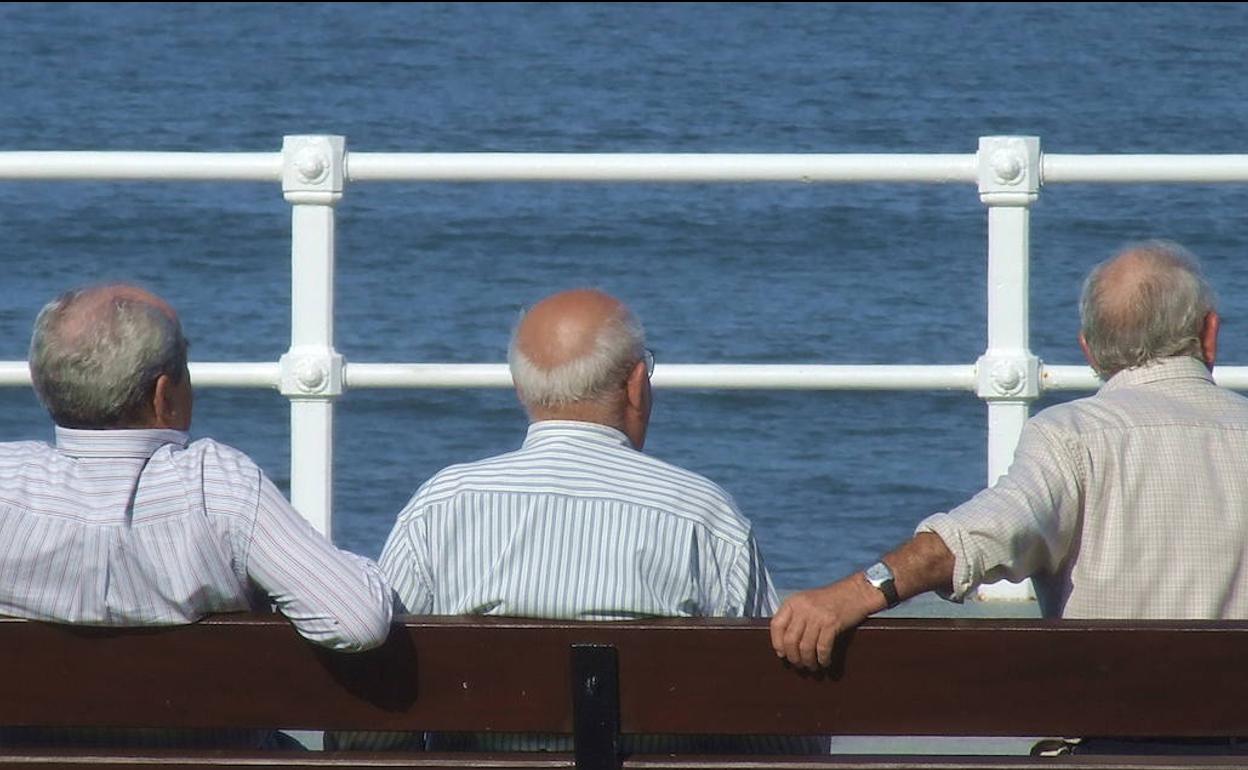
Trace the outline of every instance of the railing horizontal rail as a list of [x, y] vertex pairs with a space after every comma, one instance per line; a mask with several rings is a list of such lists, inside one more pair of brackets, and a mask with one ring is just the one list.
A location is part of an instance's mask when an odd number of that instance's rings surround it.
[[[790, 389], [813, 390], [976, 390], [975, 365], [674, 364], [664, 364], [654, 377], [655, 386], [666, 389]], [[361, 389], [410, 388], [508, 388], [513, 386], [506, 364], [414, 363], [347, 363], [344, 374], [347, 387]], [[280, 385], [280, 365], [276, 362], [229, 363], [225, 362], [199, 362], [189, 364], [193, 381], [197, 387], [276, 388]], [[1091, 391], [1101, 383], [1087, 366], [1046, 364], [1041, 370], [1042, 391]], [[0, 363], [0, 386], [30, 386], [30, 377], [25, 361], [4, 361]], [[1217, 367], [1214, 376], [1219, 385], [1248, 392], [1248, 366]]]
[[227, 181], [231, 180], [273, 182], [281, 181], [283, 156], [279, 153], [123, 152], [70, 151], [62, 152], [20, 151], [16, 152], [0, 152], [0, 180], [42, 180]]
[[351, 181], [563, 181], [630, 182], [922, 182], [932, 183], [975, 182], [976, 155], [900, 154], [801, 154], [495, 153], [351, 153], [347, 159], [347, 175]]
[[195, 386], [220, 387], [267, 387], [276, 388], [280, 383], [280, 366], [277, 362], [265, 363], [232, 363], [221, 362], [217, 363], [190, 363], [191, 380]]
[[[276, 362], [235, 363], [231, 362], [200, 362], [189, 364], [193, 384], [198, 387], [276, 388], [280, 383], [280, 365]], [[29, 386], [31, 382], [27, 362], [23, 361], [2, 361], [0, 365], [0, 387], [9, 386]]]
[[[1043, 391], [1093, 390], [1102, 384], [1087, 366], [1061, 365], [1044, 365], [1041, 371], [1041, 387]], [[1248, 391], [1248, 366], [1217, 366], [1213, 372], [1214, 378], [1218, 385], [1238, 391]]]
[[[752, 154], [730, 153], [685, 154], [631, 153], [349, 153], [347, 167], [350, 181], [446, 181], [757, 182], [904, 182], [937, 183], [973, 182], [977, 179], [975, 154]], [[282, 169], [281, 153], [237, 153], [92, 151], [0, 151], [0, 180], [61, 180], [280, 181]], [[1248, 183], [1248, 154], [1204, 155], [1096, 155], [1044, 154], [1041, 159], [1044, 183], [1100, 182]]]
[[1189, 183], [1248, 182], [1248, 154], [1224, 155], [1092, 155], [1043, 154], [1042, 159], [1042, 176], [1044, 183], [1091, 182], [1118, 183], [1185, 182]]
[[1092, 390], [1098, 387], [1100, 382], [1090, 368], [1086, 366], [1064, 365], [1042, 365], [1040, 375], [1040, 386], [1042, 391]]
[[[655, 374], [653, 380], [656, 387], [682, 389], [869, 389], [914, 390], [948, 389], [975, 390], [975, 366], [831, 365], [712, 364], [664, 364]], [[511, 387], [512, 382], [507, 366], [502, 364], [372, 364], [348, 363], [344, 376], [349, 387], [395, 388], [418, 387]]]

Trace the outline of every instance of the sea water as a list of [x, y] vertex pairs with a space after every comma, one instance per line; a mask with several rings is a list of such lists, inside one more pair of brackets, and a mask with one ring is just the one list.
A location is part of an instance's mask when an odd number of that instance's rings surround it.
[[[1248, 132], [1248, 7], [1241, 4], [237, 4], [0, 4], [0, 150], [278, 151], [283, 134], [335, 133], [361, 152], [598, 152], [973, 153], [981, 135], [1035, 134], [1050, 153], [1243, 153]], [[971, 364], [986, 347], [986, 216], [973, 185], [359, 184], [350, 185], [338, 209], [337, 348], [352, 362], [501, 362], [517, 311], [557, 289], [594, 285], [619, 295], [643, 318], [660, 368], [671, 363]], [[751, 518], [777, 584], [791, 588], [826, 582], [869, 562], [907, 536], [920, 518], [969, 498], [986, 481], [986, 408], [972, 393], [660, 391], [646, 451], [715, 478]], [[181, 312], [194, 361], [274, 361], [289, 347], [290, 215], [277, 184], [0, 182], [0, 360], [22, 360], [39, 305], [68, 287], [110, 279], [140, 282], [169, 299]], [[1078, 364], [1076, 300], [1082, 275], [1126, 241], [1152, 236], [1178, 239], [1202, 256], [1223, 303], [1222, 362], [1248, 364], [1248, 235], [1245, 186], [1053, 185], [1032, 210], [1031, 347], [1048, 364]], [[400, 507], [437, 468], [518, 447], [526, 422], [511, 393], [500, 390], [352, 390], [338, 401], [334, 535], [343, 546], [376, 557]], [[276, 391], [200, 388], [193, 432], [240, 446], [283, 487], [289, 484], [289, 408]], [[51, 426], [27, 388], [0, 389], [0, 437], [51, 439]]]

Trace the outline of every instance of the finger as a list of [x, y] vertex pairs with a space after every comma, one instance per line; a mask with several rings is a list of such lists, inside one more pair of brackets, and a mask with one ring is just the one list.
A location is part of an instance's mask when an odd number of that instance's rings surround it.
[[835, 640], [836, 632], [835, 626], [827, 625], [820, 630], [817, 642], [817, 656], [820, 667], [828, 667], [831, 663], [831, 655]]
[[803, 637], [805, 625], [805, 618], [799, 614], [794, 614], [791, 618], [783, 638], [784, 656], [790, 663], [801, 666], [802, 662], [800, 651], [800, 644]]
[[777, 612], [770, 621], [770, 636], [773, 649], [778, 657], [784, 657], [784, 638], [785, 632], [788, 626], [791, 613], [790, 605], [786, 602]]
[[802, 666], [813, 671], [818, 668], [818, 662], [816, 651], [817, 643], [820, 636], [820, 626], [816, 623], [808, 623], [804, 628], [799, 647]]

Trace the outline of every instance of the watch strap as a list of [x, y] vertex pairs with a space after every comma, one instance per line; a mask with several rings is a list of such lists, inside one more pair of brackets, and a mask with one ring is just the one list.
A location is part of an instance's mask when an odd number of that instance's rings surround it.
[[895, 585], [895, 577], [889, 566], [881, 561], [873, 565], [864, 571], [865, 578], [871, 585], [881, 591], [885, 598], [887, 608], [892, 609], [900, 604], [900, 598]]
[[886, 600], [887, 608], [892, 609], [900, 604], [900, 599], [893, 580], [891, 579], [876, 586], [883, 594]]

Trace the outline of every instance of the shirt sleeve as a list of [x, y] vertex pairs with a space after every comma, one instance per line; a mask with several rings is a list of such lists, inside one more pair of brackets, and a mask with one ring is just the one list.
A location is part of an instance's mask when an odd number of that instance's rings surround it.
[[915, 533], [932, 532], [939, 536], [955, 557], [952, 591], [944, 596], [960, 602], [971, 589], [982, 583], [1005, 579], [1016, 582], [1040, 572], [1055, 573], [1062, 564], [1080, 524], [1081, 478], [1076, 454], [1058, 438], [1033, 420], [1025, 425], [1013, 462], [1007, 473], [994, 484], [951, 512], [935, 514], [920, 523]]
[[373, 561], [336, 548], [296, 511], [265, 475], [260, 471], [260, 487], [255, 522], [248, 551], [247, 568], [248, 577], [266, 593], [303, 636], [313, 642], [336, 650], [359, 651], [379, 646], [387, 637], [392, 616], [391, 591]]
[[[413, 614], [433, 614], [434, 603], [432, 575], [421, 550], [414, 545], [417, 533], [413, 530], [425, 527], [425, 519], [413, 516], [413, 508], [409, 507], [400, 513], [383, 549], [379, 562], [382, 573], [393, 587], [403, 611]], [[420, 542], [428, 542], [422, 537]]]
[[747, 544], [747, 558], [749, 579], [747, 583], [746, 599], [743, 606], [742, 617], [769, 617], [773, 615], [779, 604], [776, 592], [752, 529]]
[[708, 615], [719, 617], [770, 617], [778, 605], [778, 597], [751, 528], [745, 543], [733, 547], [725, 560], [727, 568], [721, 575], [720, 588], [712, 595], [710, 605], [707, 609]]

